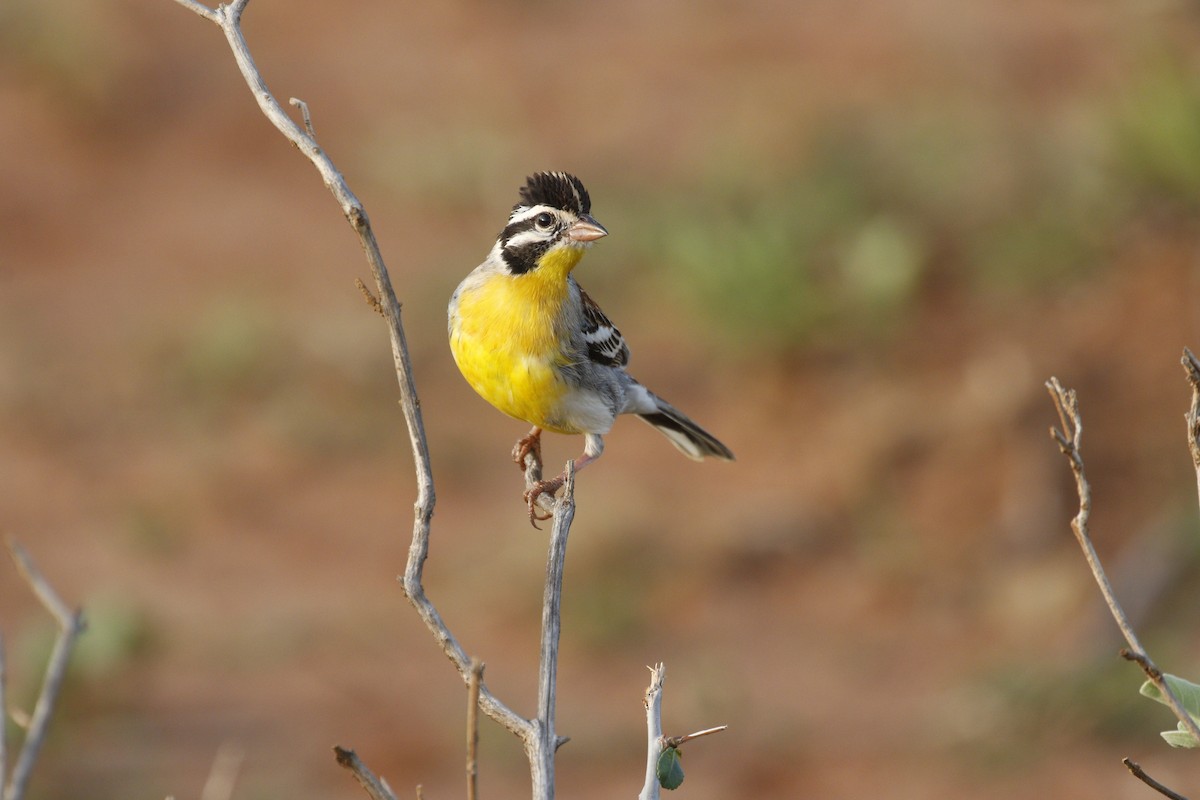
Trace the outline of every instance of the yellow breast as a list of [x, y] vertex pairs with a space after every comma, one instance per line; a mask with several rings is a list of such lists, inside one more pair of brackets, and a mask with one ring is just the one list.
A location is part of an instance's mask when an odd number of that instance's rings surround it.
[[478, 394], [505, 414], [545, 429], [563, 433], [579, 433], [558, 417], [561, 401], [570, 389], [559, 371], [568, 362], [563, 350], [567, 337], [560, 322], [562, 305], [568, 301], [569, 289], [565, 274], [572, 265], [565, 265], [560, 280], [548, 270], [538, 269], [523, 275], [494, 274], [482, 282], [459, 291], [456, 323], [451, 332], [450, 342], [454, 358], [462, 374]]

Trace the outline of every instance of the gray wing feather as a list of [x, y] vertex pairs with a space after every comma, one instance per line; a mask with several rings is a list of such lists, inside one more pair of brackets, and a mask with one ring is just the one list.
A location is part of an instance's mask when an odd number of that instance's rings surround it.
[[621, 333], [591, 298], [580, 288], [580, 296], [584, 320], [583, 340], [587, 347], [588, 355], [592, 361], [605, 366], [624, 367], [629, 363], [630, 351]]

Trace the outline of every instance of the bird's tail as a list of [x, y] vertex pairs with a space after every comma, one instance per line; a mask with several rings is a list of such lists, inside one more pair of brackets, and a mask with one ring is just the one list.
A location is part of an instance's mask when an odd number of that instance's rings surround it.
[[698, 461], [708, 457], [731, 461], [735, 459], [730, 449], [673, 406], [657, 396], [647, 392], [654, 400], [656, 410], [649, 413], [639, 413], [637, 416], [665, 435], [675, 447], [688, 457]]

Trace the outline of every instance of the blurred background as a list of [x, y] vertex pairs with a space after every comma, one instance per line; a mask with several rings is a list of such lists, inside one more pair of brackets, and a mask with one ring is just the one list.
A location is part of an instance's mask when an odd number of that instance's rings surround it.
[[[602, 462], [582, 475], [567, 567], [560, 686], [558, 783], [564, 797], [635, 795], [643, 773], [645, 664], [667, 662], [666, 727], [675, 734], [728, 722], [729, 732], [688, 745], [681, 797], [1149, 797], [1119, 763], [1127, 755], [1185, 795], [1200, 786], [1200, 760], [1159, 740], [1174, 718], [1136, 693], [1141, 672], [1115, 655], [1121, 644], [1067, 526], [1077, 504], [1065, 463], [1046, 433], [1055, 416], [1042, 384], [1052, 374], [1081, 393], [1097, 546], [1152, 653], [1167, 670], [1199, 677], [1196, 480], [1185, 445], [1182, 347], [1200, 347], [1200, 12], [1184, 2], [929, 0], [910, 2], [328, 3], [255, 1], [244, 19], [249, 43], [271, 89], [309, 102], [319, 139], [368, 208], [401, 298], [433, 455], [438, 501], [426, 588], [467, 650], [487, 661], [487, 684], [519, 712], [532, 714], [546, 535], [528, 527], [508, 449], [526, 429], [478, 400], [453, 368], [444, 310], [453, 287], [484, 257], [530, 171], [562, 168], [581, 175], [609, 232], [575, 273], [631, 341], [634, 373], [731, 445], [738, 462], [693, 464], [635, 420], [618, 422]], [[85, 605], [92, 626], [76, 656], [50, 741], [34, 777], [34, 798], [197, 797], [219, 749], [243, 753], [234, 798], [361, 797], [329, 748], [351, 746], [404, 797], [419, 783], [431, 799], [461, 794], [465, 689], [399, 591], [416, 490], [385, 329], [352, 284], [370, 276], [356, 240], [314, 171], [261, 117], [217, 28], [168, 0], [9, 0], [0, 16], [0, 531], [21, 540], [68, 601]], [[0, 612], [13, 706], [30, 705], [55, 631], [7, 560], [0, 564]], [[485, 797], [525, 796], [529, 773], [515, 739], [485, 721], [479, 767]], [[551, 465], [579, 454], [580, 439], [548, 437]]]

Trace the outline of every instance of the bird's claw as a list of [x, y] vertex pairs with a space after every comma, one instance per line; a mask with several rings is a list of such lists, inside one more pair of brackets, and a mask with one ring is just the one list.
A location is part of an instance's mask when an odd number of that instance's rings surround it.
[[564, 478], [561, 476], [554, 479], [541, 481], [536, 483], [524, 493], [523, 497], [528, 506], [529, 514], [529, 520], [535, 529], [540, 529], [536, 522], [552, 519], [552, 514], [539, 515], [538, 499], [544, 494], [548, 494], [552, 497], [564, 483]]
[[512, 459], [523, 472], [526, 468], [526, 458], [531, 455], [537, 464], [541, 465], [540, 430], [535, 433], [533, 432], [517, 441], [512, 450]]

